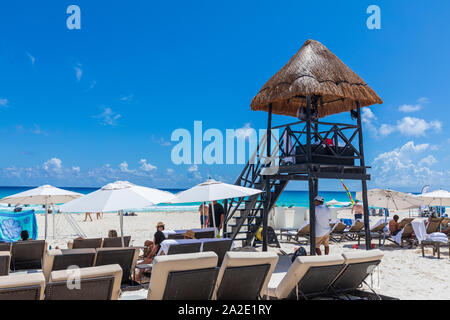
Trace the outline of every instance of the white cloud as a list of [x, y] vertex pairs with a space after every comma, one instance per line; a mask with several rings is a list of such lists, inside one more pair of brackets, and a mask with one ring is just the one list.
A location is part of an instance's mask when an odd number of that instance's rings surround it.
[[34, 129], [31, 129], [31, 131], [33, 134], [40, 135], [48, 136], [48, 132], [41, 129], [39, 125], [35, 124], [34, 125]]
[[427, 130], [432, 130], [436, 132], [440, 132], [442, 128], [442, 122], [438, 121], [432, 121], [428, 122], [423, 119], [412, 117], [405, 117], [397, 122], [397, 128], [400, 133], [407, 136], [424, 136]]
[[157, 168], [157, 167], [148, 163], [146, 159], [141, 159], [139, 162], [140, 166], [141, 165], [140, 169], [146, 172], [150, 171], [158, 169]]
[[418, 103], [421, 104], [426, 104], [430, 103], [430, 100], [426, 97], [422, 97], [418, 99]]
[[362, 109], [361, 119], [363, 123], [367, 130], [368, 130], [375, 136], [379, 133], [375, 124], [378, 119], [377, 118], [370, 108], [367, 107]]
[[192, 165], [192, 166], [188, 168], [189, 173], [190, 172], [194, 172], [198, 171], [198, 166], [196, 165]]
[[62, 161], [58, 158], [54, 157], [49, 160], [45, 162], [44, 162], [43, 166], [44, 170], [51, 173], [55, 173], [59, 174], [62, 173]]
[[380, 135], [382, 136], [386, 136], [390, 134], [395, 131], [396, 128], [394, 126], [386, 124], [382, 124], [379, 130]]
[[131, 101], [133, 99], [134, 95], [135, 94], [131, 94], [126, 96], [121, 96], [120, 100], [123, 101]]
[[83, 70], [81, 69], [82, 65], [78, 63], [74, 68], [75, 72], [75, 74], [77, 81], [80, 81], [83, 73]]
[[422, 106], [418, 104], [414, 105], [413, 105], [406, 104], [399, 107], [399, 111], [407, 113], [415, 112], [421, 110], [422, 108]]
[[430, 155], [426, 157], [419, 161], [419, 166], [432, 166], [432, 165], [437, 163], [438, 162], [436, 158], [434, 156]]
[[255, 129], [252, 128], [250, 123], [246, 123], [243, 127], [238, 129], [235, 131], [235, 135], [236, 137], [241, 139], [245, 139], [251, 136], [252, 135], [256, 134], [256, 133]]
[[72, 169], [72, 171], [79, 173], [81, 170], [79, 166], [73, 166]]
[[165, 147], [173, 145], [171, 143], [171, 142], [165, 140], [163, 137], [159, 138], [157, 138], [153, 133], [152, 138], [152, 140], [153, 142], [162, 146], [166, 146]]
[[90, 86], [87, 90], [88, 91], [92, 90], [96, 85], [97, 84], [96, 80], [93, 80]]
[[113, 126], [117, 125], [117, 121], [120, 117], [121, 119], [121, 114], [119, 114], [115, 112], [110, 108], [109, 107], [105, 107], [103, 112], [100, 114], [93, 117], [100, 119], [101, 124], [105, 125], [103, 126], [109, 126], [107, 125]]
[[26, 53], [31, 62], [32, 65], [34, 65], [36, 60], [36, 58], [28, 52]]
[[130, 170], [128, 167], [128, 163], [125, 161], [123, 161], [123, 162], [119, 164], [119, 167], [121, 172], [125, 172], [130, 173], [128, 172], [133, 172], [133, 170]]
[[0, 107], [4, 107], [8, 106], [9, 102], [9, 100], [5, 98], [1, 98], [0, 96]]
[[406, 188], [410, 191], [414, 191], [414, 189], [418, 189], [425, 184], [429, 184], [437, 186], [450, 183], [450, 171], [433, 170], [429, 167], [438, 162], [432, 155], [423, 154], [430, 151], [430, 144], [416, 144], [411, 140], [404, 145], [391, 151], [380, 154], [372, 163], [372, 179], [378, 187], [387, 188]]
[[170, 174], [174, 173], [174, 170], [170, 168], [167, 168], [167, 173]]

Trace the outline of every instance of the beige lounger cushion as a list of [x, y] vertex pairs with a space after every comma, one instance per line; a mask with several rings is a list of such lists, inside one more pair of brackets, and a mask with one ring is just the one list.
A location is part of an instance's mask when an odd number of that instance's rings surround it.
[[153, 261], [152, 275], [151, 278], [147, 298], [149, 300], [162, 300], [167, 282], [167, 277], [170, 272], [177, 271], [195, 270], [196, 269], [212, 268], [217, 266], [218, 256], [213, 252], [203, 252], [199, 253], [180, 254], [170, 255], [156, 256]]
[[266, 290], [269, 281], [278, 261], [278, 255], [274, 252], [238, 252], [230, 251], [226, 253], [219, 272], [217, 281], [213, 296], [213, 299], [216, 299], [217, 293], [221, 283], [226, 268], [231, 267], [248, 266], [266, 264], [270, 264], [269, 270], [261, 288], [261, 295], [263, 295]]
[[39, 272], [35, 273], [14, 273], [7, 276], [0, 276], [0, 289], [9, 288], [27, 287], [29, 286], [40, 285], [41, 288], [40, 293], [40, 300], [42, 300], [44, 295], [45, 283], [45, 279], [43, 273]]
[[45, 277], [45, 280], [48, 282], [53, 265], [54, 257], [56, 255], [62, 255], [62, 251], [59, 249], [50, 249], [52, 250], [48, 250], [46, 255], [44, 256], [43, 273]]
[[[122, 271], [121, 267], [117, 264], [111, 264], [113, 265], [95, 266], [97, 267], [81, 268], [79, 269], [80, 273], [80, 278], [85, 279], [101, 277], [106, 276], [113, 276], [115, 278], [112, 291], [111, 300], [117, 300], [120, 294], [120, 287], [122, 276]], [[72, 271], [66, 270], [52, 271], [50, 277], [50, 282], [67, 281], [67, 279], [73, 277]]]
[[[48, 283], [50, 275], [52, 271], [53, 267], [54, 257], [58, 255], [63, 255], [62, 250], [58, 249], [52, 249], [47, 251], [47, 253], [44, 257], [43, 271], [45, 278]], [[68, 249], [70, 250], [74, 252], [74, 253], [78, 251], [87, 252], [90, 250], [94, 253], [95, 253], [95, 249]]]
[[289, 268], [287, 272], [273, 274], [268, 285], [267, 295], [279, 299], [286, 299], [292, 291], [307, 272], [310, 267], [344, 264], [344, 258], [340, 255], [328, 255], [326, 256], [305, 256], [297, 257]]
[[378, 249], [374, 250], [355, 250], [350, 252], [346, 252], [342, 254], [345, 260], [346, 265], [347, 264], [352, 263], [358, 263], [377, 260], [381, 260], [382, 259], [384, 255], [382, 251]]

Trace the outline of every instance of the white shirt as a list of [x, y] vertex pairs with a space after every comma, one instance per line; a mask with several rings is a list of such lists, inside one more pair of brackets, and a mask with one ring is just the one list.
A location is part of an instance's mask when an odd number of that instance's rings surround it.
[[316, 237], [320, 237], [324, 236], [329, 233], [330, 233], [330, 225], [329, 225], [331, 218], [331, 210], [325, 205], [315, 206], [315, 235]]

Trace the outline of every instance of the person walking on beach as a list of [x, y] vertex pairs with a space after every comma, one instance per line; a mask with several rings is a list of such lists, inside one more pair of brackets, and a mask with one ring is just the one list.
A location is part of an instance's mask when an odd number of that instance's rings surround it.
[[324, 205], [324, 198], [320, 196], [316, 196], [314, 200], [315, 200], [315, 232], [316, 240], [315, 246], [317, 255], [323, 255], [320, 248], [322, 244], [325, 249], [325, 255], [329, 255], [329, 245], [330, 225], [331, 216], [330, 209]]
[[354, 214], [355, 220], [362, 220], [363, 216], [364, 209], [361, 203], [359, 203], [359, 200], [355, 200], [355, 203], [352, 208], [352, 214]]
[[[217, 201], [213, 201], [213, 207], [214, 205], [213, 209], [210, 203], [209, 207], [209, 211], [208, 226], [210, 227], [214, 227], [218, 228], [219, 233], [221, 229], [222, 229], [225, 212], [223, 206], [219, 203]], [[214, 212], [214, 220], [212, 216], [212, 215]], [[215, 222], [215, 227], [214, 225]]]
[[99, 212], [97, 212], [96, 215], [96, 219], [98, 220], [102, 218], [103, 213]]
[[199, 208], [198, 210], [200, 215], [200, 218], [201, 228], [206, 228], [207, 226], [209, 211], [209, 207], [202, 203]]
[[86, 212], [85, 214], [85, 218], [84, 222], [86, 222], [88, 218], [89, 218], [91, 222], [93, 221], [91, 215], [91, 213], [90, 212]]

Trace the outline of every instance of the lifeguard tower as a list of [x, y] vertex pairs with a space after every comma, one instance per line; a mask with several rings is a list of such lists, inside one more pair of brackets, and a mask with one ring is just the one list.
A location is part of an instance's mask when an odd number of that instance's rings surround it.
[[[288, 63], [269, 80], [251, 102], [251, 109], [255, 111], [266, 111], [268, 115], [267, 132], [258, 145], [253, 157], [249, 161], [236, 181], [237, 185], [265, 190], [263, 194], [247, 198], [233, 199], [227, 206], [227, 214], [224, 225], [227, 236], [235, 240], [242, 240], [244, 245], [250, 244], [261, 225], [263, 226], [263, 250], [267, 250], [267, 225], [269, 213], [290, 181], [307, 181], [309, 189], [310, 231], [310, 254], [315, 255], [315, 213], [314, 198], [318, 193], [319, 179], [344, 179], [361, 181], [364, 213], [366, 248], [370, 250], [371, 244], [367, 195], [367, 183], [370, 179], [364, 157], [361, 108], [375, 104], [383, 103], [379, 96], [356, 74], [328, 49], [317, 41], [307, 40], [299, 51], [290, 59]], [[323, 117], [348, 111], [353, 123], [334, 123], [322, 121]], [[296, 117], [298, 121], [282, 125], [272, 125], [272, 114]], [[272, 142], [272, 133], [273, 129], [279, 129], [279, 139]]]

